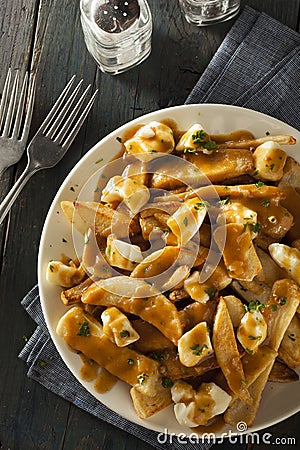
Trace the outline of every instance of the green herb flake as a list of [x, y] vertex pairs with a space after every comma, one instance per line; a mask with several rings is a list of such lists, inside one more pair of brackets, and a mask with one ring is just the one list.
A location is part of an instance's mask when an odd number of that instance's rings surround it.
[[285, 305], [287, 301], [287, 297], [285, 296], [281, 297], [278, 299], [279, 304], [282, 306], [284, 306]]
[[134, 364], [134, 360], [130, 358], [127, 360], [127, 362], [129, 365], [133, 365]]
[[199, 344], [195, 344], [189, 349], [191, 349], [193, 354], [197, 356], [203, 355], [202, 354], [205, 349], [208, 349], [208, 347], [205, 343], [201, 348]]
[[22, 338], [25, 343], [28, 342], [28, 339], [26, 335], [23, 335]]
[[253, 350], [249, 349], [250, 348], [246, 348], [244, 349], [248, 352], [246, 353], [253, 354]]
[[261, 203], [261, 204], [263, 207], [267, 207], [270, 206], [270, 200], [266, 200]]
[[41, 367], [46, 367], [47, 366], [47, 362], [46, 362], [43, 360], [38, 360], [38, 365]]
[[138, 375], [137, 378], [139, 384], [141, 384], [145, 381], [148, 376], [146, 373], [145, 373]]
[[165, 378], [162, 379], [162, 385], [164, 388], [168, 388], [172, 387], [174, 383], [173, 382], [170, 378], [165, 377]]
[[187, 228], [188, 224], [188, 219], [186, 216], [183, 221], [183, 223]]
[[127, 330], [121, 330], [120, 334], [121, 338], [131, 337], [130, 336], [130, 332]]
[[227, 196], [227, 197], [221, 200], [220, 200], [219, 204], [222, 206], [226, 205], [231, 203], [230, 196]]
[[248, 338], [250, 340], [258, 340], [258, 341], [262, 339], [262, 336], [257, 336], [249, 335]]
[[263, 185], [264, 187], [264, 182], [260, 181], [258, 181], [255, 185], [257, 189], [260, 189]]
[[265, 308], [265, 305], [257, 300], [258, 301], [250, 301], [248, 305], [245, 305], [244, 303], [244, 308], [246, 312], [250, 312], [259, 311], [261, 309]]
[[217, 291], [217, 289], [213, 286], [210, 287], [203, 291], [209, 296], [209, 300], [213, 300], [215, 298]]
[[78, 336], [82, 336], [86, 337], [90, 336], [90, 330], [89, 325], [87, 320], [84, 320], [84, 322], [79, 324], [80, 326], [79, 330], [77, 334]]
[[278, 308], [276, 304], [272, 304], [270, 307], [270, 310], [273, 312], [277, 311]]
[[253, 174], [254, 177], [258, 175], [259, 174], [259, 170], [257, 169], [256, 169]]
[[103, 161], [103, 158], [101, 158], [94, 163], [97, 164], [98, 164]]

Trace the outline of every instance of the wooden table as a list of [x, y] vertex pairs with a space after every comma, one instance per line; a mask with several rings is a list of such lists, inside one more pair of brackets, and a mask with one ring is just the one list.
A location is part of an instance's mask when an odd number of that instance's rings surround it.
[[[0, 86], [3, 86], [7, 68], [34, 68], [37, 72], [37, 94], [31, 130], [31, 135], [35, 132], [68, 79], [75, 73], [99, 88], [100, 94], [89, 118], [66, 156], [55, 168], [37, 173], [28, 183], [15, 204], [8, 219], [0, 228], [0, 257], [1, 269], [0, 292], [1, 315], [0, 336], [1, 355], [0, 372], [1, 412], [0, 448], [15, 450], [48, 449], [129, 449], [144, 450], [152, 448], [138, 439], [89, 415], [48, 391], [26, 377], [26, 365], [16, 357], [24, 344], [23, 336], [30, 336], [36, 326], [20, 306], [20, 300], [37, 281], [37, 257], [42, 226], [53, 197], [67, 174], [86, 151], [100, 139], [112, 130], [130, 120], [148, 112], [169, 106], [182, 104], [217, 49], [233, 22], [229, 21], [220, 25], [201, 29], [190, 25], [181, 16], [177, 0], [149, 0], [154, 22], [153, 45], [151, 56], [140, 66], [124, 74], [114, 77], [103, 74], [97, 69], [85, 46], [80, 23], [79, 1], [61, 0], [0, 0], [1, 33], [0, 38], [0, 59], [1, 63]], [[300, 0], [251, 0], [243, 2], [267, 13], [299, 31]], [[299, 414], [267, 430], [275, 437], [291, 436], [300, 439]], [[24, 156], [19, 164], [5, 172], [0, 182], [0, 199], [4, 196], [19, 175], [25, 164]], [[262, 444], [249, 447], [264, 449], [269, 446]], [[247, 444], [236, 444], [236, 448], [247, 449]], [[225, 443], [219, 446], [224, 449], [231, 448], [231, 444]]]

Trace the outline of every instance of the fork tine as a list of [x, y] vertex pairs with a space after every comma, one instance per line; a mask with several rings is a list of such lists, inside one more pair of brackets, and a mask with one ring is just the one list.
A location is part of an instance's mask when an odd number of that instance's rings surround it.
[[23, 115], [24, 105], [26, 97], [26, 93], [28, 80], [28, 74], [26, 71], [23, 82], [20, 96], [16, 114], [14, 127], [12, 132], [12, 136], [13, 138], [17, 138], [19, 134], [22, 116]]
[[60, 145], [63, 139], [69, 130], [82, 105], [86, 97], [91, 86], [92, 85], [88, 85], [76, 104], [68, 118], [58, 134], [55, 139], [55, 142], [59, 144]]
[[63, 90], [53, 106], [39, 129], [37, 133], [44, 133], [45, 131], [48, 127], [51, 121], [55, 115], [64, 100], [68, 94], [76, 76], [77, 75], [73, 75]]
[[11, 127], [15, 108], [18, 89], [19, 83], [19, 70], [17, 70], [15, 76], [12, 89], [9, 103], [5, 122], [4, 126], [3, 135], [9, 135], [9, 134]]
[[7, 74], [5, 81], [4, 87], [3, 89], [1, 102], [0, 107], [0, 131], [2, 128], [3, 122], [5, 118], [5, 113], [8, 96], [8, 94], [11, 78], [11, 68], [9, 68]]
[[29, 129], [30, 127], [33, 110], [35, 97], [36, 87], [36, 76], [35, 74], [31, 74], [29, 81], [29, 93], [30, 91], [29, 97], [27, 103], [27, 109], [21, 138], [19, 138], [23, 141], [26, 141], [29, 133]]
[[73, 92], [68, 99], [66, 103], [56, 118], [48, 131], [47, 130], [46, 136], [53, 140], [54, 136], [62, 122], [65, 117], [70, 109], [79, 90], [82, 84], [83, 80], [81, 80], [75, 88]]
[[68, 136], [62, 146], [66, 151], [69, 148], [76, 136], [87, 116], [90, 110], [94, 103], [96, 96], [98, 92], [98, 88], [91, 98], [82, 112], [76, 123]]

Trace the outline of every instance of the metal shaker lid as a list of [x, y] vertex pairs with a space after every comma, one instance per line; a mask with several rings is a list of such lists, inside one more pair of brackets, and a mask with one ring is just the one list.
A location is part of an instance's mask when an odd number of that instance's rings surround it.
[[139, 18], [140, 14], [140, 7], [137, 0], [107, 0], [99, 6], [96, 11], [95, 16], [95, 21], [98, 26], [103, 30], [110, 33], [119, 33], [129, 28]]

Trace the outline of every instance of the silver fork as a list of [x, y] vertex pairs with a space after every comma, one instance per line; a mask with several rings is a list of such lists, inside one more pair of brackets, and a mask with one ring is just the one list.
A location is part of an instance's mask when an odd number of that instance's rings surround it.
[[35, 95], [35, 76], [31, 75], [29, 80], [27, 71], [24, 77], [20, 94], [18, 100], [18, 92], [20, 81], [20, 70], [16, 70], [14, 81], [12, 78], [12, 71], [9, 67], [6, 78], [2, 94], [0, 109], [0, 177], [5, 169], [19, 161], [26, 147], [32, 115]]
[[33, 174], [42, 169], [50, 168], [56, 165], [63, 157], [75, 138], [90, 110], [95, 100], [98, 90], [96, 90], [82, 111], [80, 115], [79, 114], [91, 86], [90, 84], [82, 94], [73, 108], [71, 108], [79, 91], [83, 80], [81, 80], [70, 95], [68, 99], [66, 99], [72, 87], [75, 77], [74, 75], [64, 89], [30, 143], [27, 149], [27, 153], [28, 161], [25, 169], [10, 191], [0, 205], [0, 224], [1, 224], [23, 187]]

